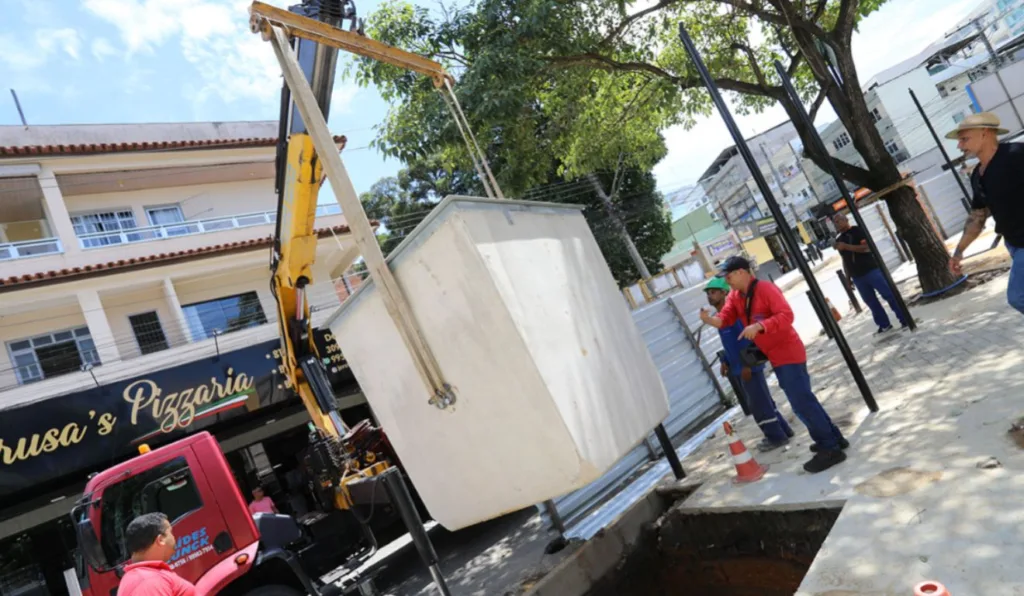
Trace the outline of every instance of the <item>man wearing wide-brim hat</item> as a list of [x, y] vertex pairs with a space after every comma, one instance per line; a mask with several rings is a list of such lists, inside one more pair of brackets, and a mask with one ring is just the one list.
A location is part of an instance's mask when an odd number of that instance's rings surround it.
[[975, 157], [980, 161], [970, 177], [973, 194], [972, 207], [960, 242], [950, 260], [950, 270], [957, 275], [962, 274], [961, 261], [968, 246], [982, 233], [987, 218], [991, 215], [996, 222], [996, 233], [1002, 235], [1013, 262], [1008, 283], [1007, 298], [1011, 306], [1024, 314], [1024, 145], [1017, 143], [1000, 144], [998, 137], [1008, 133], [995, 114], [984, 112], [968, 116], [945, 137], [958, 140], [958, 148], [967, 156]]

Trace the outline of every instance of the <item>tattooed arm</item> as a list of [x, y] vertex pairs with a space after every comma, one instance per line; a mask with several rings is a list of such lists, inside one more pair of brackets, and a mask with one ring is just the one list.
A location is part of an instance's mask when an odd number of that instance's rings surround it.
[[990, 215], [990, 210], [986, 208], [972, 210], [968, 217], [962, 237], [950, 260], [950, 270], [955, 274], [961, 274], [961, 263], [964, 253], [971, 243], [978, 238], [984, 229], [985, 223]]

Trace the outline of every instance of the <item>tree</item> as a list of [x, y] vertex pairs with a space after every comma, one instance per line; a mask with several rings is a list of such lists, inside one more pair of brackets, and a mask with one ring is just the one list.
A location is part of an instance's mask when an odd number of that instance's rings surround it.
[[[658, 272], [661, 268], [661, 257], [671, 249], [674, 241], [668, 214], [652, 173], [624, 169], [617, 176], [612, 173], [597, 173], [598, 182], [608, 191], [616, 190], [611, 198], [615, 217], [609, 214], [605, 204], [588, 180], [581, 179], [564, 182], [552, 173], [552, 182], [525, 191], [523, 199], [581, 205], [586, 219], [613, 275], [621, 287], [633, 284], [641, 277], [620, 236], [620, 221], [624, 224], [649, 270]], [[450, 172], [438, 167], [435, 159], [432, 166], [417, 162], [400, 171], [396, 177], [382, 178], [360, 197], [368, 216], [380, 221], [385, 231], [378, 235], [384, 254], [391, 253], [446, 195], [481, 195], [481, 190], [475, 172]]]
[[479, 182], [471, 175], [458, 170], [448, 170], [441, 166], [439, 157], [433, 156], [414, 161], [395, 176], [383, 178], [374, 184], [368, 192], [362, 194], [360, 198], [368, 217], [379, 221], [384, 230], [377, 235], [386, 256], [408, 235], [446, 195], [471, 195], [480, 194]]
[[[867, 166], [838, 162], [840, 174], [854, 184], [880, 191], [900, 182], [901, 176], [869, 114], [851, 52], [852, 34], [861, 20], [884, 4], [885, 0], [660, 0], [635, 10], [624, 0], [478, 0], [465, 7], [443, 9], [440, 18], [401, 2], [389, 2], [371, 16], [368, 31], [372, 37], [431, 57], [444, 63], [457, 77], [459, 98], [509, 194], [539, 184], [554, 159], [560, 176], [571, 178], [592, 170], [609, 168], [614, 156], [624, 155], [627, 167], [647, 171], [664, 150], [658, 132], [671, 125], [692, 123], [695, 116], [711, 114], [711, 102], [677, 36], [679, 23], [686, 25], [720, 88], [730, 93], [740, 113], [756, 112], [778, 102], [785, 109], [807, 149], [810, 131], [801, 124], [771, 65], [774, 60], [782, 61], [812, 115], [828, 99]], [[443, 146], [446, 164], [465, 163], [467, 158], [441, 100], [425, 80], [364, 59], [355, 70], [359, 82], [374, 83], [394, 106], [376, 144], [385, 154], [408, 158]], [[894, 221], [915, 257], [923, 290], [943, 288], [954, 280], [947, 269], [948, 254], [910, 188], [901, 188], [885, 196]], [[833, 80], [820, 48], [831, 49], [840, 81]], [[827, 157], [805, 149], [809, 158], [821, 167]]]

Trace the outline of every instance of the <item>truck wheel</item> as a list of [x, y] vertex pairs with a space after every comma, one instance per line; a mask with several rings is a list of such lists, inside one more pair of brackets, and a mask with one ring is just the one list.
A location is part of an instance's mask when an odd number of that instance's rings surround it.
[[302, 592], [291, 587], [279, 585], [272, 585], [268, 586], [262, 586], [246, 593], [245, 596], [301, 596]]

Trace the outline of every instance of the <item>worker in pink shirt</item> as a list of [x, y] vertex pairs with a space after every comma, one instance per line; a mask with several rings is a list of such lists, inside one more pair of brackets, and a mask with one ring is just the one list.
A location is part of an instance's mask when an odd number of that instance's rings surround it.
[[166, 564], [176, 551], [176, 542], [170, 522], [164, 513], [155, 512], [142, 515], [131, 521], [126, 529], [125, 540], [127, 549], [131, 552], [131, 563], [125, 567], [125, 573], [117, 590], [118, 596], [197, 596], [197, 591], [192, 584], [179, 576]]
[[254, 515], [258, 513], [277, 514], [278, 510], [272, 499], [265, 495], [265, 492], [262, 486], [258, 486], [252, 490], [253, 500], [248, 506], [250, 513]]

